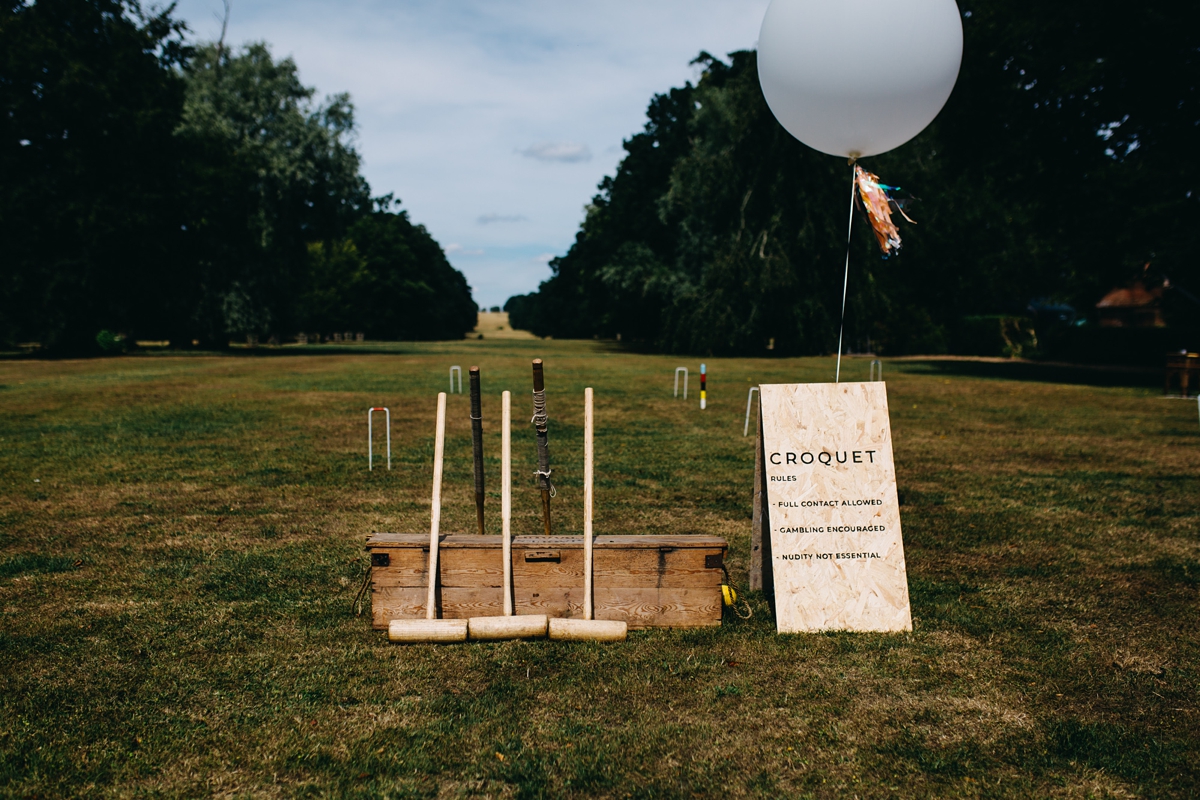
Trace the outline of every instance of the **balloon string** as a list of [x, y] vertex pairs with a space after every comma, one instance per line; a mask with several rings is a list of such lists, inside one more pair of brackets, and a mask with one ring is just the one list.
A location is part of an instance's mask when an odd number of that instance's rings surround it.
[[840, 365], [842, 352], [847, 292], [851, 237], [854, 209], [854, 197], [856, 186], [856, 174], [854, 170], [854, 160], [851, 160], [852, 178], [850, 201], [850, 209], [848, 229], [844, 278], [841, 317], [835, 382], [840, 382]]

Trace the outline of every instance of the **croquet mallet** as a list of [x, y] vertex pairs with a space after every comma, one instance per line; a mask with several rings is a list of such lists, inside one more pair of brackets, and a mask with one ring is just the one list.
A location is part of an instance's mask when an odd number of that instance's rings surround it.
[[467, 637], [467, 619], [437, 619], [436, 590], [438, 567], [441, 490], [445, 436], [446, 407], [447, 393], [438, 393], [437, 404], [431, 516], [431, 528], [428, 567], [428, 583], [426, 605], [426, 619], [394, 619], [389, 622], [388, 635], [390, 641], [408, 643], [448, 643], [465, 641]]
[[594, 620], [593, 545], [594, 424], [593, 391], [590, 387], [585, 389], [584, 437], [584, 598], [583, 619], [550, 619], [549, 624], [549, 635], [550, 639], [567, 640], [621, 641], [626, 639], [628, 626], [624, 620]]
[[473, 640], [496, 640], [546, 637], [548, 625], [547, 615], [523, 615], [513, 616], [513, 586], [511, 546], [511, 393], [506, 391], [502, 395], [502, 517], [503, 598], [502, 602], [503, 616], [469, 618], [468, 625], [469, 638]]

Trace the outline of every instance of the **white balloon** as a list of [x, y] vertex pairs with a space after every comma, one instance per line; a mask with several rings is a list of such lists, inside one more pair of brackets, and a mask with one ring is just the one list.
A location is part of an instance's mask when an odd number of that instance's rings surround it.
[[902, 145], [922, 131], [943, 107], [956, 82], [962, 55], [962, 23], [955, 0], [772, 0], [763, 20], [758, 46], [758, 65], [761, 87], [772, 113], [793, 136], [813, 148], [832, 155], [858, 157], [878, 154]]

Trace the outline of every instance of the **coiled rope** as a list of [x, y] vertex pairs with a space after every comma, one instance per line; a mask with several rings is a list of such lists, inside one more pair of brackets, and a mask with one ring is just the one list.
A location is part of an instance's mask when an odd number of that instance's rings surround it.
[[[535, 427], [538, 443], [539, 457], [548, 450], [548, 417], [546, 407], [545, 390], [533, 392], [534, 413], [531, 422]], [[545, 470], [540, 467], [534, 472], [541, 482], [542, 488], [549, 491], [551, 497], [556, 496], [556, 490], [551, 481], [551, 469], [547, 466]]]

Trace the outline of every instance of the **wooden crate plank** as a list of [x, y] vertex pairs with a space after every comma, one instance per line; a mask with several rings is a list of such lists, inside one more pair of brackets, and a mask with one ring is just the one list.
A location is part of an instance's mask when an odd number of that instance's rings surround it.
[[595, 550], [593, 572], [596, 587], [661, 588], [718, 588], [722, 581], [724, 572], [718, 568], [705, 567], [705, 557], [711, 553], [704, 550], [685, 549], [666, 552], [659, 550], [614, 550]]
[[594, 548], [614, 548], [629, 549], [669, 547], [680, 548], [709, 548], [726, 549], [727, 544], [721, 536], [697, 535], [641, 535], [597, 536], [594, 541]]
[[[583, 549], [532, 548], [528, 549], [513, 547], [513, 577], [514, 587], [529, 585], [559, 586], [583, 585]], [[527, 552], [537, 553], [558, 552], [561, 558], [560, 562], [546, 561], [528, 561], [524, 558]]]
[[[670, 551], [648, 550], [614, 550], [596, 550], [594, 556], [594, 577], [596, 586], [630, 587], [716, 587], [720, 585], [723, 575], [721, 569], [705, 567], [705, 559], [711, 552], [690, 549]], [[514, 585], [529, 582], [546, 585], [582, 585], [584, 565], [582, 550], [559, 549], [560, 561], [525, 561], [525, 552], [550, 552], [548, 547], [524, 552], [514, 546], [513, 555]]]
[[514, 589], [514, 614], [545, 614], [550, 617], [582, 616], [583, 602], [583, 586], [565, 587], [543, 586]]
[[450, 587], [443, 587], [440, 594], [442, 618], [461, 619], [476, 616], [499, 616], [503, 614], [502, 593], [500, 588]]
[[[375, 533], [370, 536], [367, 541], [367, 547], [418, 547], [427, 548], [430, 541], [429, 533], [414, 534]], [[472, 534], [440, 534], [439, 539], [439, 548], [484, 547], [498, 546], [501, 537], [495, 536]]]
[[366, 544], [367, 548], [380, 547], [406, 547], [428, 545], [430, 535], [385, 533], [373, 533], [367, 540]]
[[707, 589], [602, 589], [598, 587], [594, 591], [595, 614], [596, 619], [625, 620], [631, 628], [658, 627], [696, 627], [720, 624], [722, 610], [720, 593]]
[[[594, 548], [651, 549], [665, 546], [680, 548], [702, 548], [711, 547], [725, 549], [727, 545], [723, 537], [697, 534], [681, 535], [597, 535], [593, 541]], [[367, 547], [429, 547], [429, 534], [419, 534], [375, 533], [367, 539]], [[499, 547], [501, 538], [497, 535], [459, 534], [442, 534], [439, 540], [439, 548]], [[513, 540], [514, 546], [539, 547], [543, 546], [582, 547], [582, 536], [577, 534], [549, 536], [516, 536]]]
[[[722, 570], [704, 567], [704, 552], [679, 551], [661, 555], [654, 551], [596, 551], [593, 577], [597, 586], [660, 587], [693, 587], [720, 586]], [[499, 587], [504, 579], [499, 552], [460, 550], [441, 557], [440, 580], [442, 586], [476, 586]], [[514, 585], [526, 582], [551, 585], [583, 584], [583, 551], [564, 551], [560, 562], [525, 562], [522, 552], [514, 551], [513, 564]], [[427, 585], [426, 569], [428, 554], [417, 551], [414, 557], [392, 557], [390, 567], [372, 567], [372, 581], [374, 586], [422, 587]]]
[[372, 624], [374, 629], [386, 629], [389, 621], [395, 618], [425, 618], [425, 590], [412, 588], [385, 587], [374, 589], [372, 593]]
[[[439, 590], [440, 617], [449, 619], [476, 616], [498, 616], [502, 614], [502, 596], [499, 589], [479, 589], [464, 587], [445, 587]], [[514, 614], [545, 614], [549, 616], [579, 616], [582, 612], [582, 588], [553, 587], [548, 590], [517, 595], [514, 602]], [[376, 600], [375, 628], [384, 628], [390, 618], [425, 618], [424, 590], [402, 589], [381, 589], [381, 598]], [[405, 594], [384, 594], [389, 592]]]
[[[503, 579], [503, 573], [500, 547], [490, 549], [465, 548], [439, 551], [439, 579], [442, 586], [490, 586], [499, 587]], [[375, 586], [389, 586], [425, 587], [428, 583], [427, 570], [429, 555], [427, 551], [417, 548], [374, 548], [372, 552], [386, 552], [389, 556], [390, 566], [372, 568], [372, 579]]]
[[[593, 538], [593, 549], [656, 549], [662, 547], [679, 548], [715, 548], [723, 550], [728, 546], [722, 537], [705, 535], [601, 535]], [[514, 536], [513, 546], [536, 548], [571, 547], [583, 547], [582, 535], [561, 535], [552, 537], [538, 536]]]
[[427, 578], [428, 554], [416, 548], [371, 548], [372, 557], [376, 554], [387, 555], [389, 563], [387, 566], [372, 566], [372, 585], [378, 587], [414, 587], [427, 586]]
[[[595, 618], [627, 621], [631, 628], [666, 627], [698, 627], [719, 625], [721, 620], [721, 601], [719, 593], [704, 589], [597, 589], [595, 593]], [[516, 614], [545, 614], [552, 617], [577, 618], [583, 616], [582, 587], [552, 587], [538, 592], [526, 592], [515, 595], [514, 610]], [[440, 617], [448, 619], [460, 619], [475, 616], [499, 616], [502, 612], [501, 591], [447, 586], [440, 591]], [[390, 588], [375, 591], [373, 607], [373, 628], [384, 629], [392, 618], [425, 618], [424, 594], [420, 589]]]
[[483, 587], [499, 589], [503, 581], [502, 549], [498, 546], [492, 549], [463, 549], [449, 550], [440, 554], [440, 582], [443, 587]]

